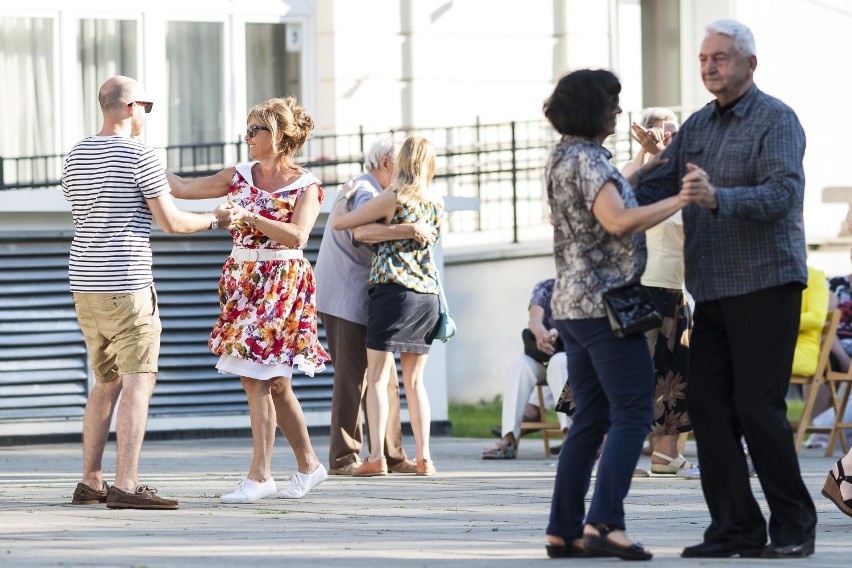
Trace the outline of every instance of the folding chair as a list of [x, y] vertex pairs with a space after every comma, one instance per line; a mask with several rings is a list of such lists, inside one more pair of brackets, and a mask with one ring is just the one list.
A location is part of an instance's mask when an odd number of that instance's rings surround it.
[[833, 371], [829, 365], [825, 378], [831, 393], [831, 399], [835, 412], [835, 419], [830, 431], [830, 436], [824, 457], [832, 457], [838, 437], [844, 454], [849, 451], [845, 433], [846, 429], [852, 428], [852, 422], [844, 422], [845, 413], [850, 397], [850, 391], [852, 391], [852, 366], [845, 372]]
[[[536, 388], [539, 401], [539, 412], [538, 421], [523, 421], [521, 424], [521, 430], [541, 430], [542, 435], [544, 442], [544, 450], [546, 458], [550, 456], [550, 440], [553, 435], [562, 441], [562, 432], [561, 427], [558, 421], [554, 422], [547, 421], [546, 410], [544, 403], [543, 387], [547, 384], [545, 380], [537, 383]], [[560, 393], [556, 393], [556, 397]]]
[[[817, 366], [813, 375], [805, 376], [791, 375], [790, 384], [809, 385], [810, 389], [799, 421], [790, 421], [795, 430], [795, 447], [797, 452], [801, 449], [806, 432], [818, 432], [827, 433], [831, 432], [831, 428], [819, 427], [811, 424], [814, 404], [815, 404], [820, 386], [825, 383], [827, 374], [830, 370], [829, 358], [832, 344], [834, 341], [841, 314], [840, 310], [835, 310], [828, 313], [823, 329]], [[832, 393], [832, 404], [836, 407], [834, 396]]]

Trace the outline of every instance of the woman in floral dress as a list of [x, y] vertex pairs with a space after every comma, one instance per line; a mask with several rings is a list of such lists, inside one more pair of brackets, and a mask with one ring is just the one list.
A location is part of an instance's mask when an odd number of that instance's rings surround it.
[[[235, 245], [223, 268], [219, 286], [221, 312], [209, 339], [210, 349], [221, 358], [216, 365], [220, 372], [239, 375], [248, 399], [254, 450], [251, 468], [233, 492], [222, 495], [222, 503], [250, 503], [275, 494], [280, 498], [300, 498], [328, 477], [312, 448], [303, 412], [290, 384], [294, 366], [310, 376], [323, 370], [329, 357], [318, 341], [315, 299], [315, 284], [312, 269], [302, 252], [317, 217], [322, 197], [319, 179], [293, 163], [293, 157], [309, 137], [314, 122], [292, 97], [272, 99], [249, 110], [245, 139], [252, 162], [228, 168], [212, 176], [185, 180], [169, 172], [169, 180], [174, 197], [195, 199], [225, 197], [237, 213], [231, 231]], [[293, 449], [299, 466], [289, 486], [279, 492], [271, 473], [271, 456], [274, 442], [276, 421]]]
[[[437, 270], [434, 262], [433, 245], [412, 239], [377, 243], [371, 262], [366, 348], [368, 365], [366, 402], [371, 451], [369, 459], [352, 472], [356, 476], [384, 476], [389, 472], [383, 450], [388, 417], [387, 383], [390, 366], [394, 364], [393, 352], [400, 352], [403, 380], [412, 429], [416, 444], [416, 475], [430, 476], [436, 473], [429, 449], [431, 415], [428, 397], [423, 381], [423, 373], [431, 344], [437, 332], [438, 314]], [[429, 141], [419, 136], [410, 136], [403, 144], [397, 157], [393, 183], [385, 191], [354, 211], [346, 212], [342, 205], [354, 192], [343, 195], [333, 210], [332, 225], [336, 231], [378, 221], [393, 224], [424, 222], [438, 229], [441, 223], [444, 207], [442, 198], [430, 187], [435, 171], [435, 149]]]

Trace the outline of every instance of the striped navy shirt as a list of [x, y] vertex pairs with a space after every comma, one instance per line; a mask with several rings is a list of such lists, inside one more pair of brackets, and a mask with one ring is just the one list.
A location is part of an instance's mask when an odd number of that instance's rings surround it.
[[97, 293], [126, 292], [144, 289], [153, 283], [151, 250], [149, 241], [152, 217], [146, 201], [170, 192], [162, 165], [151, 148], [139, 141], [122, 136], [92, 136], [79, 141], [69, 152], [63, 168], [62, 185], [64, 197], [70, 202], [75, 230], [70, 252], [69, 275], [71, 291]]
[[780, 101], [764, 93], [754, 85], [730, 110], [721, 113], [714, 102], [690, 116], [663, 155], [669, 161], [652, 172], [641, 182], [636, 193], [641, 205], [679, 192], [689, 161], [705, 170], [716, 189], [718, 208], [715, 212], [692, 203], [683, 209], [686, 287], [697, 301], [709, 301], [736, 296], [789, 283], [807, 286], [806, 249], [803, 215], [805, 134], [794, 111]]

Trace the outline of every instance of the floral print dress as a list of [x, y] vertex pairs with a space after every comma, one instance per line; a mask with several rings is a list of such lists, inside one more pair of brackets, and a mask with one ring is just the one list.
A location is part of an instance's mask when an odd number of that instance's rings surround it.
[[[218, 289], [221, 313], [211, 333], [208, 344], [213, 353], [221, 356], [217, 368], [222, 372], [229, 372], [257, 379], [268, 379], [279, 376], [291, 376], [293, 366], [310, 376], [322, 371], [330, 358], [318, 340], [314, 274], [307, 258], [250, 262], [240, 262], [229, 256], [223, 267]], [[272, 193], [252, 186], [251, 164], [239, 164], [229, 190], [229, 200], [265, 218], [286, 222], [290, 221], [296, 203], [309, 187], [321, 182], [307, 171], [295, 182]], [[273, 240], [245, 223], [231, 228], [235, 247], [248, 248], [287, 249], [284, 245]], [[319, 198], [321, 203], [323, 194], [320, 188]]]

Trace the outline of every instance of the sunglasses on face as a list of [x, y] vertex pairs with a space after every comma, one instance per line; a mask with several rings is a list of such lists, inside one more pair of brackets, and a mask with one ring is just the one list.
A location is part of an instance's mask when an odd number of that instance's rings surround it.
[[149, 114], [152, 110], [153, 106], [153, 102], [138, 101], [134, 101], [132, 102], [127, 104], [127, 106], [139, 105], [144, 107], [144, 112]]
[[270, 131], [269, 127], [258, 125], [250, 125], [246, 131], [246, 135], [251, 139], [253, 139], [258, 131], [262, 130], [266, 131]]

